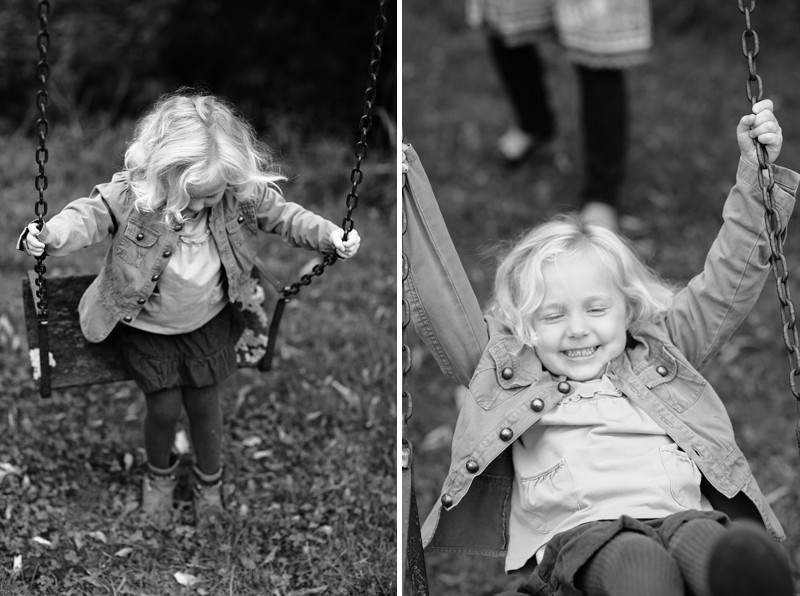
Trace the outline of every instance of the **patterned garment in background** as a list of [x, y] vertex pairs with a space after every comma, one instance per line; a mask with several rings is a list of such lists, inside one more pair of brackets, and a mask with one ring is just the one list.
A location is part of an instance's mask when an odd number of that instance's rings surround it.
[[554, 30], [559, 42], [566, 50], [570, 61], [587, 66], [599, 68], [623, 68], [639, 64], [646, 61], [653, 44], [650, 0], [467, 0], [467, 22], [472, 26], [483, 26], [503, 39], [507, 45], [516, 45], [538, 41]]

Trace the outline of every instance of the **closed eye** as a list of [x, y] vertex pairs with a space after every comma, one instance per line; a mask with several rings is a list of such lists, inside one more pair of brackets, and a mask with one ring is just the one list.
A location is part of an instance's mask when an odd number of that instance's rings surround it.
[[551, 313], [545, 315], [541, 317], [542, 321], [543, 321], [547, 323], [557, 322], [558, 321], [563, 317], [563, 313]]

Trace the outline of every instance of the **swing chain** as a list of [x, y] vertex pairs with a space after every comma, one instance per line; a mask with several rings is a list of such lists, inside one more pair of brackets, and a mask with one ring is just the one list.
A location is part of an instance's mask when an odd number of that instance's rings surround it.
[[[48, 23], [50, 8], [50, 0], [38, 0], [38, 13], [40, 28], [36, 40], [39, 57], [37, 64], [37, 77], [40, 83], [40, 87], [36, 95], [36, 104], [39, 114], [36, 124], [36, 134], [38, 141], [35, 157], [38, 170], [35, 180], [35, 187], [38, 192], [38, 199], [35, 205], [36, 222], [41, 230], [48, 207], [43, 194], [48, 185], [48, 181], [45, 171], [45, 165], [48, 160], [49, 154], [46, 144], [46, 138], [49, 131], [49, 123], [47, 117], [47, 108], [49, 104], [49, 97], [46, 85], [50, 75], [50, 65], [47, 58], [50, 42]], [[35, 282], [38, 287], [36, 294], [38, 300], [37, 305], [40, 324], [46, 324], [48, 316], [46, 281], [44, 275], [47, 269], [44, 263], [46, 252], [37, 258], [34, 270], [37, 274]]]
[[[412, 366], [412, 355], [410, 346], [406, 342], [407, 328], [411, 321], [410, 306], [404, 290], [410, 272], [410, 268], [405, 251], [402, 251], [402, 281], [403, 291], [401, 295], [402, 317], [402, 441], [401, 445], [403, 496], [403, 544], [404, 568], [407, 572], [411, 585], [411, 593], [415, 596], [428, 596], [429, 592], [424, 553], [412, 471], [413, 450], [411, 442], [407, 437], [408, 423], [413, 413], [413, 402], [411, 394], [407, 388], [407, 378]], [[401, 208], [402, 220], [402, 236], [404, 241], [407, 228], [407, 222], [405, 210]]]
[[386, 0], [380, 0], [378, 17], [376, 17], [370, 63], [368, 69], [368, 85], [363, 95], [364, 105], [363, 113], [359, 120], [360, 137], [355, 146], [356, 165], [351, 172], [350, 178], [352, 186], [346, 201], [347, 213], [343, 221], [344, 240], [353, 228], [352, 214], [358, 203], [357, 187], [364, 177], [361, 168], [361, 163], [367, 153], [368, 146], [366, 140], [367, 135], [372, 127], [372, 118], [371, 114], [377, 92], [377, 80], [382, 54], [382, 46], [387, 24], [386, 11]]
[[[407, 426], [413, 412], [413, 402], [411, 393], [407, 389], [407, 376], [412, 366], [412, 355], [411, 348], [406, 344], [407, 328], [410, 322], [410, 306], [404, 291], [401, 295], [402, 329], [402, 455], [402, 466], [404, 470], [410, 468], [412, 463], [412, 447], [410, 442], [407, 438]], [[403, 250], [402, 255], [402, 285], [404, 289], [409, 273], [409, 267], [406, 255]], [[402, 235], [405, 236], [407, 225], [405, 210], [402, 208]]]
[[[800, 404], [800, 394], [796, 382], [796, 377], [800, 376], [800, 338], [797, 327], [795, 309], [792, 301], [790, 288], [788, 284], [789, 270], [783, 248], [783, 238], [780, 233], [780, 222], [774, 202], [773, 192], [775, 183], [773, 165], [769, 162], [765, 146], [754, 139], [759, 167], [758, 181], [765, 210], [765, 224], [771, 252], [770, 261], [771, 269], [774, 275], [780, 307], [780, 314], [783, 326], [783, 340], [789, 356], [790, 368], [789, 378], [791, 392]], [[756, 72], [756, 58], [760, 49], [758, 35], [751, 25], [750, 15], [755, 8], [755, 0], [749, 0], [747, 7], [742, 0], [738, 0], [739, 11], [744, 15], [746, 28], [742, 35], [742, 50], [748, 64], [748, 78], [746, 84], [746, 93], [751, 105], [761, 100], [763, 93], [763, 84], [761, 78]], [[800, 420], [797, 431], [798, 448], [800, 449]], [[753, 87], [754, 83], [757, 89], [754, 94]]]
[[[386, 7], [388, 0], [379, 0], [378, 14], [375, 19], [371, 56], [368, 71], [368, 85], [363, 96], [364, 106], [362, 115], [359, 120], [360, 135], [355, 147], [356, 163], [350, 174], [351, 188], [346, 198], [346, 213], [342, 225], [344, 232], [343, 240], [347, 239], [349, 233], [354, 227], [354, 221], [352, 215], [358, 204], [358, 198], [357, 189], [363, 178], [361, 163], [367, 152], [367, 146], [366, 137], [372, 126], [371, 114], [377, 90], [377, 78], [380, 67], [383, 40], [387, 26]], [[334, 264], [338, 259], [336, 253], [329, 253], [324, 256], [322, 263], [315, 265], [312, 269], [311, 273], [302, 275], [299, 281], [295, 282], [281, 290], [281, 299], [285, 302], [298, 293], [302, 287], [310, 285], [314, 277], [320, 277], [324, 272], [326, 267]]]

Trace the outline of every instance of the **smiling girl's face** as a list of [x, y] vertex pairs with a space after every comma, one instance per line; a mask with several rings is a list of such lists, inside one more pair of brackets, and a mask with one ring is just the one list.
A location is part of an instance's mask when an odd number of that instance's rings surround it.
[[625, 298], [614, 282], [611, 274], [595, 255], [589, 251], [544, 265], [543, 272], [545, 294], [541, 305], [534, 313], [532, 322], [537, 338], [535, 350], [544, 367], [554, 375], [564, 375], [571, 380], [582, 381], [591, 380], [602, 376], [608, 363], [625, 350], [628, 318]]

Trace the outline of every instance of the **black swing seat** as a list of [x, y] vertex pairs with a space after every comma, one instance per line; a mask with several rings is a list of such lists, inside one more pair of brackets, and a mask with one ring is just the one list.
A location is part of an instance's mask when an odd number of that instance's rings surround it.
[[[46, 281], [48, 314], [47, 332], [50, 360], [48, 388], [42, 387], [39, 350], [40, 342], [36, 290], [36, 275], [31, 271], [22, 281], [22, 289], [27, 336], [34, 379], [39, 383], [43, 395], [49, 394], [49, 388], [58, 389], [130, 380], [121, 358], [120, 349], [115, 333], [101, 343], [92, 343], [86, 340], [82, 333], [78, 316], [78, 304], [85, 290], [96, 277], [92, 274], [58, 277], [48, 277]], [[286, 300], [281, 293], [282, 287], [259, 260], [252, 273], [252, 301], [245, 305], [236, 303], [247, 327], [237, 347], [237, 357], [240, 369], [252, 367], [264, 371], [270, 369], [278, 327]], [[274, 309], [271, 319], [265, 314]]]

